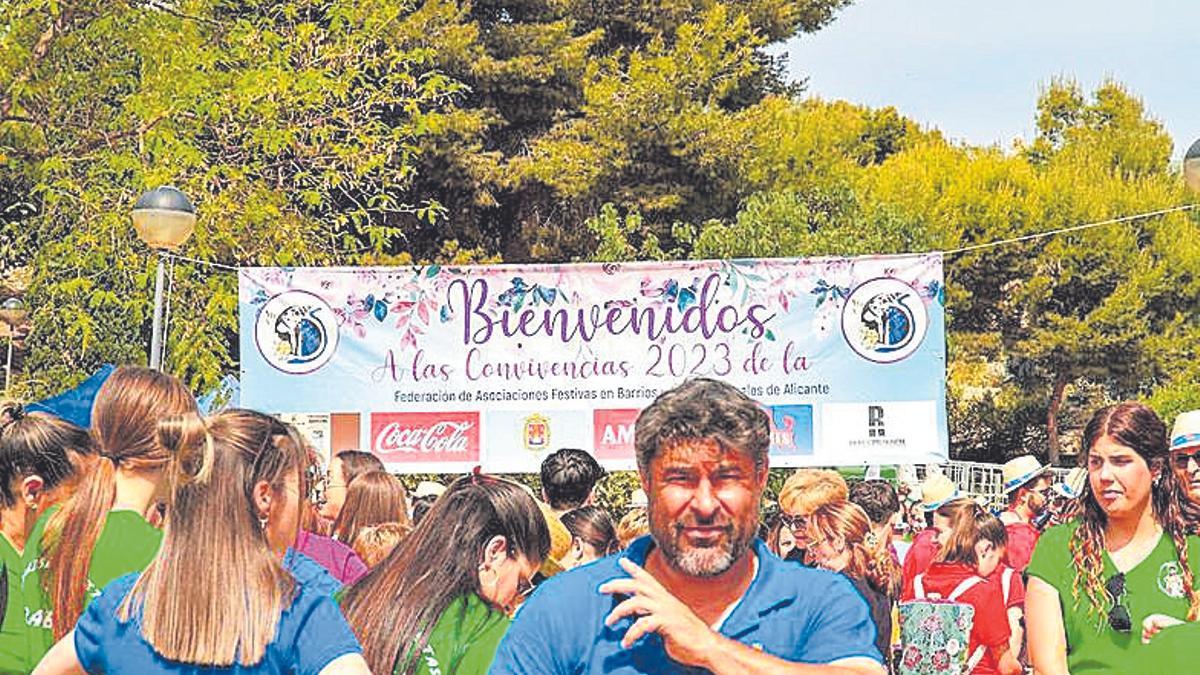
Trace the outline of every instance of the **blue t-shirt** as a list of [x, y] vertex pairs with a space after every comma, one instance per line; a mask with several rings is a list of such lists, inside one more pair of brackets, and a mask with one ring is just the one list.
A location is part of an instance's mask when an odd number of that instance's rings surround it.
[[202, 667], [169, 661], [158, 655], [142, 635], [138, 618], [124, 623], [118, 620], [117, 611], [139, 576], [132, 573], [113, 582], [87, 608], [75, 627], [74, 641], [77, 657], [87, 672], [111, 675], [169, 673], [175, 675], [194, 673], [235, 673], [239, 675], [282, 674], [315, 675], [338, 657], [363, 651], [333, 598], [301, 586], [291, 606], [282, 612], [276, 637], [268, 646], [262, 661], [251, 667], [239, 666], [221, 669]]
[[[556, 576], [542, 583], [521, 609], [497, 651], [490, 674], [555, 674], [614, 673], [619, 674], [696, 672], [670, 660], [660, 637], [651, 633], [626, 650], [619, 644], [635, 618], [625, 617], [610, 628], [604, 625], [604, 619], [618, 603], [618, 598], [598, 592], [598, 587], [609, 580], [628, 577], [617, 561], [623, 556], [642, 566], [654, 543], [649, 535], [632, 542], [628, 550]], [[874, 646], [876, 633], [867, 604], [845, 577], [828, 571], [812, 569], [778, 559], [757, 538], [753, 546], [760, 566], [744, 596], [720, 627], [721, 635], [792, 662], [820, 664], [853, 657], [866, 657], [880, 662], [880, 655]]]
[[283, 567], [295, 578], [298, 583], [307, 589], [323, 595], [332, 597], [342, 588], [342, 584], [323, 567], [311, 558], [288, 547], [283, 560]]

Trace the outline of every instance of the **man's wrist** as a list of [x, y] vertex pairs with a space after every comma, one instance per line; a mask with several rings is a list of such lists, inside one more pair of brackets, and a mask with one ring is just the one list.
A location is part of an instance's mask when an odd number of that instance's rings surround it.
[[697, 638], [698, 652], [701, 662], [695, 665], [715, 672], [721, 658], [725, 652], [722, 648], [723, 644], [727, 639], [718, 632], [707, 626], [705, 632]]

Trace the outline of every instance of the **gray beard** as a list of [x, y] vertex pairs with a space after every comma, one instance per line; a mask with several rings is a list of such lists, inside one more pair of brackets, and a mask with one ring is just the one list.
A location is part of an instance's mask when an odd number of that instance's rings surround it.
[[744, 538], [737, 538], [736, 526], [727, 545], [704, 548], [692, 547], [682, 551], [676, 538], [669, 536], [660, 536], [654, 532], [655, 543], [659, 546], [664, 558], [672, 567], [690, 576], [705, 578], [715, 577], [729, 570], [748, 550], [750, 542]]

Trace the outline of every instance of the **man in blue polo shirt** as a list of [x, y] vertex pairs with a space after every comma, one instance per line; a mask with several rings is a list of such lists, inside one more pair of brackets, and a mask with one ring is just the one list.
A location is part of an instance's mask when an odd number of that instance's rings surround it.
[[664, 393], [638, 416], [634, 440], [643, 487], [648, 496], [651, 535], [635, 541], [627, 551], [557, 576], [543, 583], [525, 604], [498, 649], [490, 672], [494, 674], [663, 673], [838, 673], [876, 675], [884, 673], [867, 604], [845, 577], [780, 561], [756, 538], [758, 510], [768, 473], [769, 419], [759, 405], [729, 384], [698, 378]]

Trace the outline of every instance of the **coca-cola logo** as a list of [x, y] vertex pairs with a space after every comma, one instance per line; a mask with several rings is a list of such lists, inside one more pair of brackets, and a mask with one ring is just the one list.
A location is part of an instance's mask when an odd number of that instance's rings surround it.
[[480, 444], [479, 415], [476, 411], [459, 413], [381, 413], [372, 415], [373, 451], [386, 460], [417, 462], [453, 461], [457, 462], [478, 461]]

